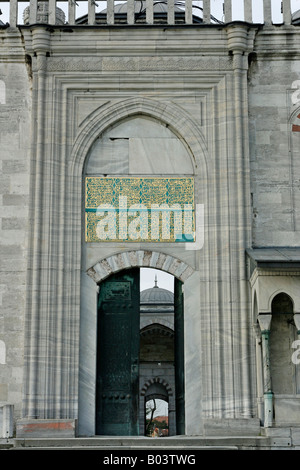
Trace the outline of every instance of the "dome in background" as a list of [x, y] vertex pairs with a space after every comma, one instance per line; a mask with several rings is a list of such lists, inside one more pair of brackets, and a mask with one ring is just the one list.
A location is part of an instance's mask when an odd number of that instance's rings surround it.
[[155, 278], [155, 284], [153, 288], [146, 289], [141, 292], [140, 295], [140, 303], [156, 303], [154, 304], [173, 303], [174, 301], [174, 294], [170, 291], [166, 289], [160, 288], [157, 285], [157, 281]]
[[[167, 13], [167, 3], [168, 2], [164, 1], [153, 2], [153, 11], [156, 12], [160, 12]], [[138, 13], [146, 9], [146, 1], [141, 0], [139, 1], [136, 0], [134, 3], [135, 7], [135, 13]], [[115, 5], [114, 10], [115, 13], [127, 13], [127, 2]], [[183, 12], [184, 10], [175, 4], [174, 6], [174, 10], [179, 12]], [[108, 9], [105, 9], [100, 12], [102, 13], [106, 13]]]
[[298, 10], [292, 14], [292, 24], [300, 24], [300, 10]]
[[[168, 9], [167, 6], [167, 0], [158, 0], [153, 3], [153, 15], [154, 24], [167, 24]], [[115, 24], [127, 24], [127, 2], [114, 5], [114, 10]], [[135, 23], [146, 23], [146, 1], [142, 0], [134, 2]], [[179, 0], [174, 0], [175, 23], [185, 24], [185, 3]], [[103, 9], [100, 13], [96, 13], [96, 24], [106, 24], [107, 9]], [[75, 20], [77, 24], [86, 24], [89, 16], [85, 15]], [[202, 23], [202, 17], [193, 14], [193, 23]], [[201, 10], [200, 6], [198, 10]]]

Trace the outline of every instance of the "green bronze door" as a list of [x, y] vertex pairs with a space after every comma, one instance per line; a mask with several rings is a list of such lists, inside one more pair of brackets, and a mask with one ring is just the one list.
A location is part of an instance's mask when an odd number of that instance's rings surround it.
[[183, 299], [182, 282], [175, 278], [174, 289], [174, 315], [175, 337], [175, 377], [176, 399], [176, 435], [185, 435], [185, 394], [184, 371], [184, 308]]
[[138, 435], [139, 355], [139, 343], [140, 339], [139, 330], [139, 269], [133, 269], [111, 276], [100, 284], [98, 308], [97, 355], [97, 382], [96, 405], [96, 435]]

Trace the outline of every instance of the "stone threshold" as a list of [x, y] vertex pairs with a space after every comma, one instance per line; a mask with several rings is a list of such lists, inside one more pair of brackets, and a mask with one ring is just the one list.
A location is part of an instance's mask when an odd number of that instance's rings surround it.
[[[179, 436], [159, 438], [135, 437], [125, 437], [97, 436], [96, 437], [58, 438], [18, 438], [6, 440], [3, 446], [10, 445], [14, 450], [51, 449], [70, 449], [107, 450], [133, 450], [137, 451], [142, 450], [175, 450], [235, 450], [264, 449], [269, 448], [271, 442], [270, 438], [261, 436], [259, 437], [235, 436], [225, 437]], [[3, 447], [0, 441], [0, 449]]]

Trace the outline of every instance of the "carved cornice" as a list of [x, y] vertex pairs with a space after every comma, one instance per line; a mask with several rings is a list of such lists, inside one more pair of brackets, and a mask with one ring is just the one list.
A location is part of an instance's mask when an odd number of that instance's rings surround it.
[[120, 71], [137, 71], [135, 72], [152, 71], [225, 71], [232, 70], [232, 58], [226, 56], [222, 57], [140, 57], [106, 57], [102, 58], [92, 57], [47, 57], [47, 71], [51, 72], [70, 71], [82, 72], [89, 71], [103, 71], [107, 72]]
[[141, 71], [155, 70], [170, 71], [213, 71], [232, 70], [232, 62], [231, 58], [226, 56], [211, 57], [182, 57], [148, 57], [138, 58], [134, 57], [110, 58], [103, 58], [103, 70], [110, 71], [118, 70]]
[[294, 268], [284, 269], [280, 270], [277, 268], [273, 270], [269, 269], [257, 268], [255, 268], [250, 279], [250, 284], [252, 288], [259, 276], [268, 277], [290, 276], [300, 276], [300, 273], [299, 268]]
[[47, 58], [47, 71], [50, 72], [70, 71], [70, 72], [74, 71], [78, 72], [79, 71], [102, 71], [102, 61], [100, 58], [90, 57], [92, 58], [76, 57], [68, 57], [66, 58], [62, 57], [57, 58]]

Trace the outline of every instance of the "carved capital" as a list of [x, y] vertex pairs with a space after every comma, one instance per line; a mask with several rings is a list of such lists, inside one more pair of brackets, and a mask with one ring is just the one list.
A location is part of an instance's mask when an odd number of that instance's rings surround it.
[[262, 314], [258, 315], [258, 321], [262, 332], [266, 332], [270, 331], [272, 316], [271, 314]]
[[[238, 24], [229, 26], [227, 29], [228, 43], [228, 50], [234, 54], [234, 55], [243, 56], [243, 55], [247, 56], [249, 52], [251, 52], [253, 48], [253, 34], [249, 33], [248, 28], [244, 25]], [[247, 68], [247, 61], [243, 61], [240, 59], [235, 65], [241, 68]]]
[[50, 50], [50, 33], [46, 28], [38, 27], [33, 29], [32, 34], [32, 47], [34, 52], [38, 55], [46, 55]]

